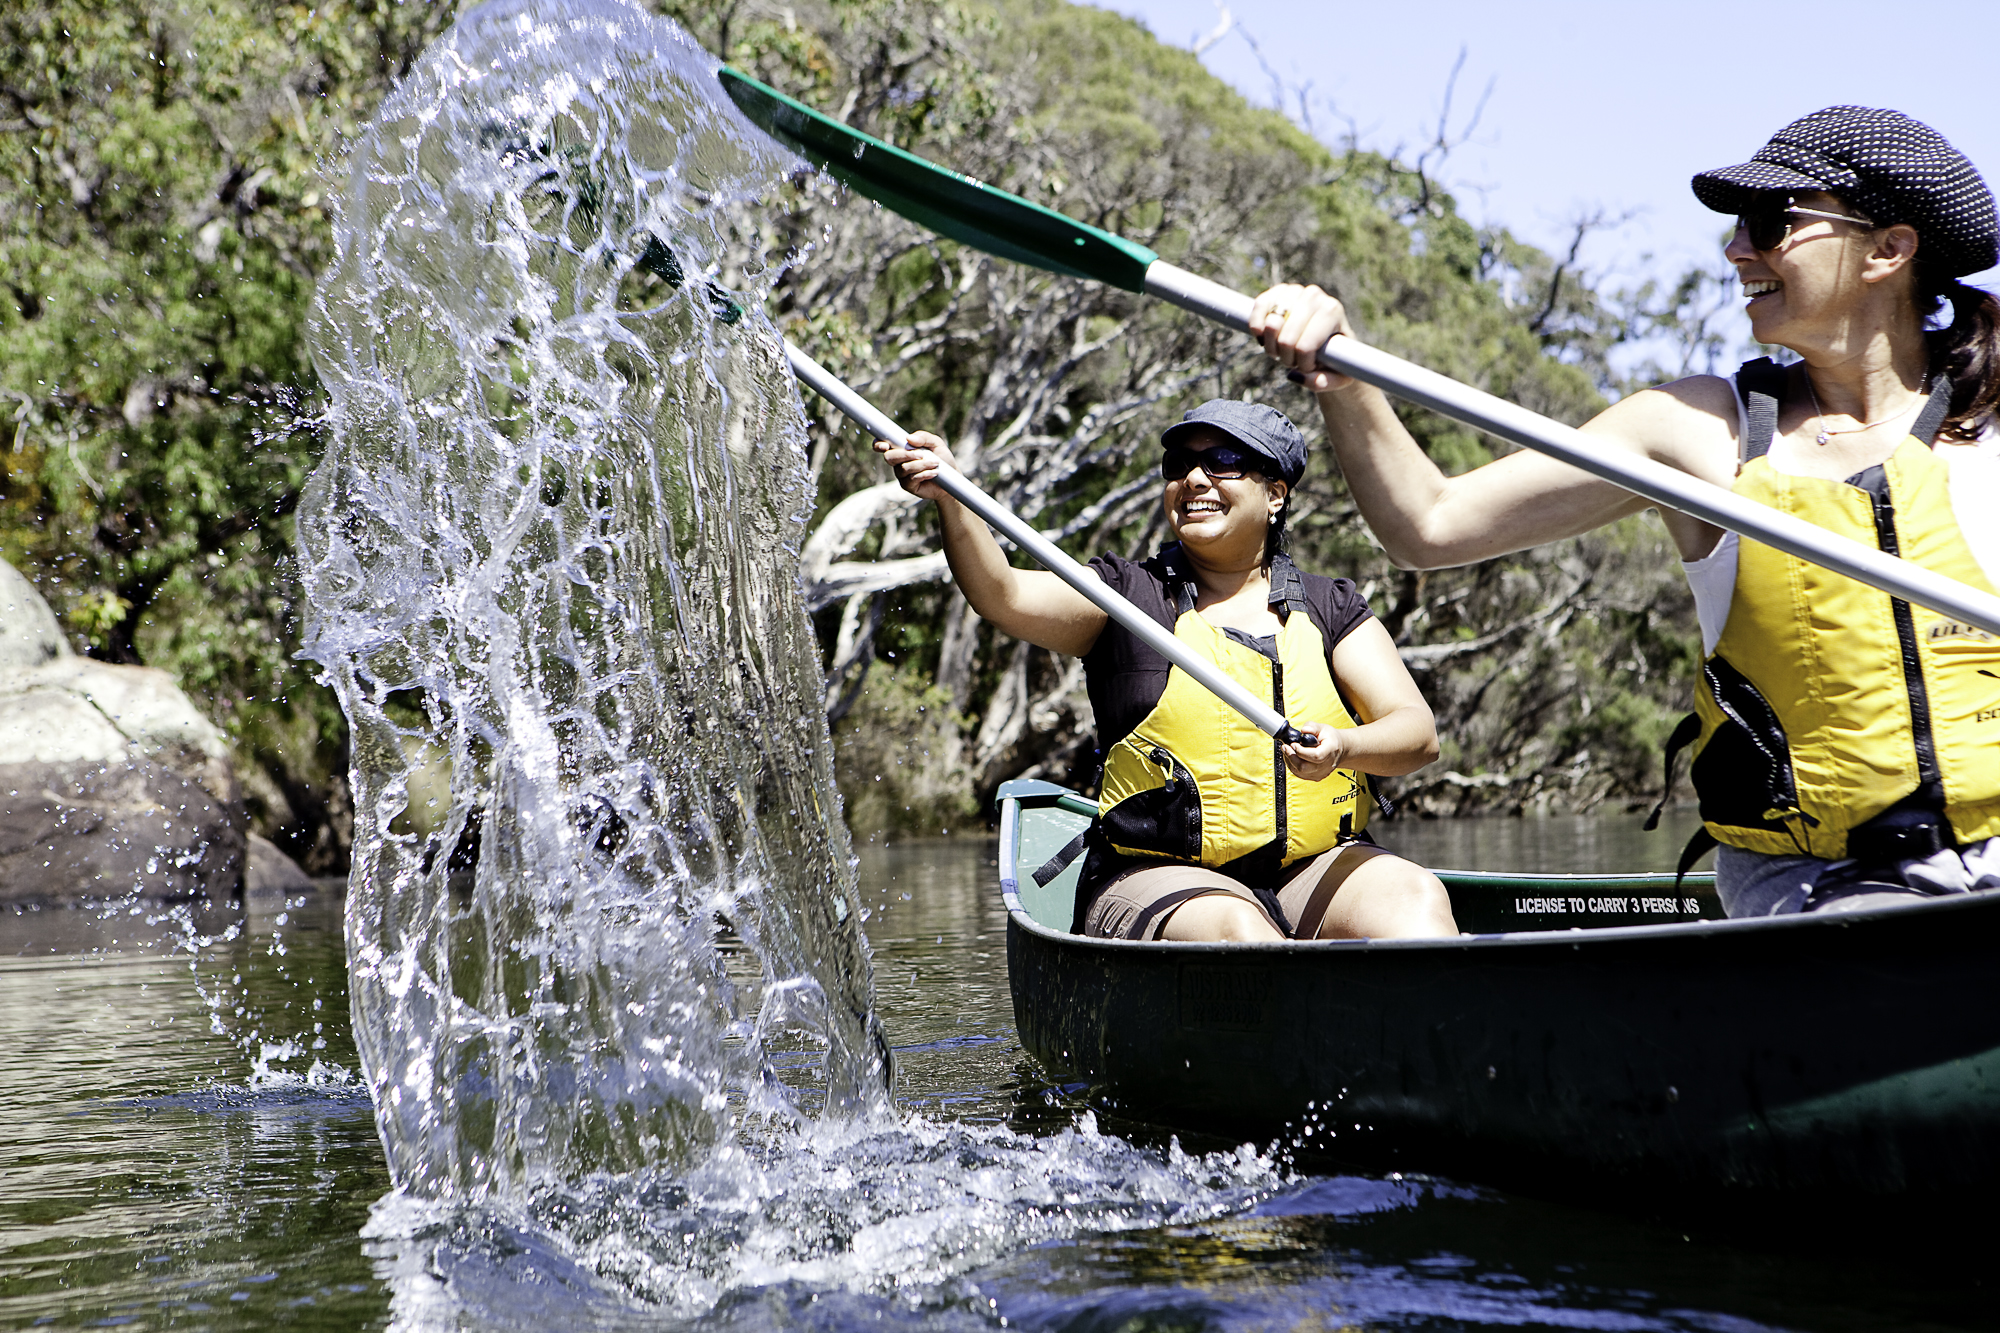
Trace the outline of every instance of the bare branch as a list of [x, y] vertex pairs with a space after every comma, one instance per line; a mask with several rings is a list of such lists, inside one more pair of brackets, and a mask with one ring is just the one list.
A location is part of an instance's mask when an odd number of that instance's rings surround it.
[[1192, 54], [1199, 56], [1227, 36], [1234, 26], [1235, 22], [1227, 6], [1216, 0], [1219, 21], [1217, 27], [1195, 40], [1191, 48]]
[[818, 581], [807, 586], [806, 599], [808, 610], [816, 611], [844, 598], [880, 592], [913, 584], [947, 578], [949, 571], [943, 552], [923, 556], [877, 562], [839, 562], [829, 567]]

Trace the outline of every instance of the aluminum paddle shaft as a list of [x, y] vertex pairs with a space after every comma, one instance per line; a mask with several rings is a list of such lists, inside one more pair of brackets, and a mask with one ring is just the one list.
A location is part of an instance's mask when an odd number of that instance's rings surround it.
[[[1657, 503], [1694, 516], [1994, 634], [2000, 634], [2000, 599], [1909, 561], [1881, 552], [1652, 460], [1610, 450], [1579, 431], [1348, 338], [1334, 338], [1319, 356], [1320, 364], [1512, 442], [1550, 456]], [[1252, 298], [1159, 260], [1146, 271], [1145, 290], [1198, 315], [1247, 332]]]
[[[718, 72], [727, 93], [752, 121], [859, 192], [940, 234], [1011, 260], [1156, 296], [1224, 325], [1246, 331], [1251, 298], [1162, 261], [1154, 251], [955, 172], [854, 130], [726, 66]], [[1321, 356], [1321, 364], [1514, 443], [1544, 453], [1663, 506], [1679, 510], [1994, 634], [2000, 634], [2000, 598], [1654, 462], [1602, 448], [1573, 429], [1349, 339], [1337, 339]]]
[[[1310, 743], [1310, 739], [1294, 729], [1286, 718], [1209, 662], [1197, 656], [1171, 632], [1117, 593], [1017, 515], [1013, 514], [954, 469], [941, 463], [935, 480], [947, 493], [1035, 558], [1043, 566], [1266, 733], [1290, 743]], [[908, 448], [908, 434], [866, 399], [787, 340], [786, 353], [796, 377], [877, 438]]]

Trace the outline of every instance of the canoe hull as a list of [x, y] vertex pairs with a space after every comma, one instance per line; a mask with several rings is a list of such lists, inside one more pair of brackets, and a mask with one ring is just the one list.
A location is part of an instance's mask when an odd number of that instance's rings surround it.
[[1866, 914], [1496, 935], [1444, 941], [1234, 946], [1093, 941], [1050, 929], [1010, 902], [1009, 963], [1020, 1039], [1050, 1075], [1139, 1120], [1261, 1139], [1276, 1137], [1340, 1157], [1472, 1174], [1685, 1192], [1723, 1190], [1849, 1199], [1956, 1197], [2000, 1183], [2000, 898], [1979, 895]]

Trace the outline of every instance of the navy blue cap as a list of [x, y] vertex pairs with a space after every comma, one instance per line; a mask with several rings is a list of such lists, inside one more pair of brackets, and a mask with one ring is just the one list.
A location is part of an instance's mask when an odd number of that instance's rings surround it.
[[1233, 399], [1214, 398], [1185, 413], [1183, 419], [1162, 433], [1161, 446], [1174, 447], [1205, 428], [1226, 435], [1274, 463], [1274, 475], [1296, 487], [1306, 467], [1308, 448], [1304, 436], [1288, 417], [1268, 405], [1248, 403]]

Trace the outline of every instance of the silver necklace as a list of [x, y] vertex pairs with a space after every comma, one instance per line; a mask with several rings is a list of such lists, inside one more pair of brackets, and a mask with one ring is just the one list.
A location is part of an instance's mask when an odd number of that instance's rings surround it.
[[[1895, 420], [1908, 412], [1915, 403], [1906, 403], [1905, 407], [1879, 420], [1840, 430], [1830, 430], [1825, 426], [1824, 415], [1812, 383], [1811, 376], [1807, 373], [1808, 390], [1815, 409], [1815, 418], [1819, 426], [1815, 439], [1816, 445], [1825, 446], [1832, 436], [1863, 432]], [[1926, 395], [1918, 395], [1919, 402]]]

